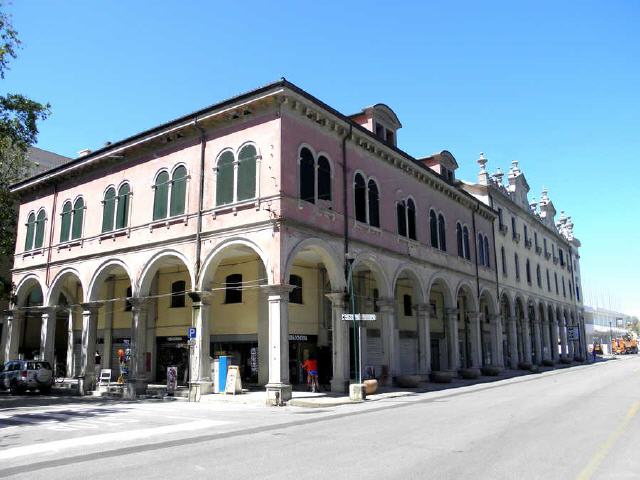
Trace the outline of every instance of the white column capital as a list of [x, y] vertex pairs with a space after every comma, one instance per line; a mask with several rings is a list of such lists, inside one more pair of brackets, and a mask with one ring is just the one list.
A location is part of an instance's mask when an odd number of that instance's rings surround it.
[[197, 308], [202, 305], [210, 305], [213, 299], [213, 292], [207, 291], [191, 291], [186, 293], [192, 301], [192, 306]]
[[94, 301], [92, 302], [88, 302], [80, 304], [81, 308], [82, 308], [83, 312], [87, 312], [91, 314], [97, 314], [99, 310], [104, 304], [104, 302]]
[[333, 308], [340, 308], [344, 309], [346, 305], [345, 294], [342, 292], [333, 292], [325, 294], [325, 297], [329, 299], [331, 303]]
[[280, 297], [282, 301], [288, 301], [288, 295], [295, 287], [294, 285], [284, 284], [267, 284], [260, 287], [266, 292], [269, 297], [269, 301], [277, 301], [276, 297]]

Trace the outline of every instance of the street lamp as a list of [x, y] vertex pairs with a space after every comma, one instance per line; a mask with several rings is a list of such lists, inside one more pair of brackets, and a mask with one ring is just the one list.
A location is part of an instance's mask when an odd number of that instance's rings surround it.
[[348, 292], [350, 300], [350, 308], [352, 316], [353, 339], [354, 355], [354, 369], [356, 384], [362, 384], [361, 376], [359, 330], [357, 326], [355, 306], [355, 291], [353, 281], [353, 264], [355, 259], [347, 255], [347, 266], [348, 270], [347, 277]]

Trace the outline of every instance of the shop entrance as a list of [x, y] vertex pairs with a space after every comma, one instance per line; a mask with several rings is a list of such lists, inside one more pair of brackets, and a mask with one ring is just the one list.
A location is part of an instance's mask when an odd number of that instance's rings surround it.
[[238, 366], [240, 370], [240, 374], [243, 384], [249, 384], [258, 385], [259, 364], [258, 359], [258, 345], [257, 341], [248, 341], [246, 342], [215, 342], [211, 344], [211, 350], [213, 358], [217, 358], [220, 356], [227, 356], [231, 357], [229, 365], [233, 365]]
[[326, 365], [320, 357], [317, 342], [317, 335], [289, 334], [289, 363], [290, 367], [289, 376], [291, 385], [306, 385], [306, 375], [302, 367], [303, 362], [313, 354], [318, 361], [318, 371], [320, 383], [322, 383], [322, 378], [327, 375], [327, 367], [329, 378], [331, 374], [331, 365]]
[[177, 366], [178, 374], [177, 380], [179, 385], [186, 385], [189, 379], [188, 375], [189, 365], [189, 350], [187, 338], [182, 336], [170, 336], [166, 337], [156, 337], [157, 345], [156, 378], [159, 382], [165, 383], [167, 379], [167, 367], [172, 366]]

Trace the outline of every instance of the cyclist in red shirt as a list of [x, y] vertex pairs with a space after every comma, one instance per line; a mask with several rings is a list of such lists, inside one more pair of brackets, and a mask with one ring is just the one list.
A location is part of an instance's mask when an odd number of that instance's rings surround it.
[[303, 367], [307, 373], [307, 383], [310, 387], [312, 392], [319, 392], [318, 373], [318, 364], [315, 355], [311, 354], [303, 363]]

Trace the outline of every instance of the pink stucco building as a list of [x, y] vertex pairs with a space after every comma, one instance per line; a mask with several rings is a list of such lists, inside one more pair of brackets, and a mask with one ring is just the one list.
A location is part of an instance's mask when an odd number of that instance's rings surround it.
[[[389, 107], [380, 103], [347, 117], [284, 79], [109, 145], [13, 186], [20, 198], [19, 229], [14, 263], [15, 303], [7, 313], [0, 352], [5, 359], [36, 354], [85, 378], [85, 389], [93, 388], [94, 358], [116, 378], [123, 372], [131, 395], [165, 379], [167, 365], [178, 365], [205, 394], [213, 389], [211, 358], [227, 356], [239, 367], [244, 383], [266, 386], [269, 399], [288, 399], [292, 384], [304, 383], [300, 363], [311, 355], [318, 357], [321, 382], [343, 392], [354, 373], [353, 331], [341, 315], [346, 312], [375, 313], [375, 319], [359, 324], [359, 351], [363, 373], [386, 383], [403, 374], [426, 376], [433, 371], [479, 370], [483, 367], [517, 368], [519, 363], [551, 361], [570, 355], [580, 356], [583, 346], [566, 340], [567, 325], [580, 325], [579, 279], [563, 265], [577, 262], [579, 242], [555, 226], [551, 209], [546, 208], [546, 220], [525, 205], [521, 187], [505, 188], [493, 177], [470, 184], [456, 180], [457, 161], [447, 150], [418, 160], [396, 147], [401, 121]], [[498, 204], [567, 256], [561, 267], [549, 261], [552, 272], [567, 279], [571, 296], [504, 276], [499, 252], [505, 247]], [[187, 347], [187, 328], [197, 327], [195, 346]]]

